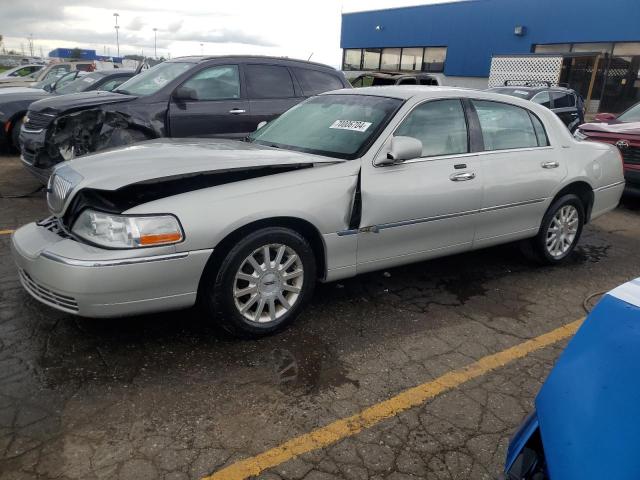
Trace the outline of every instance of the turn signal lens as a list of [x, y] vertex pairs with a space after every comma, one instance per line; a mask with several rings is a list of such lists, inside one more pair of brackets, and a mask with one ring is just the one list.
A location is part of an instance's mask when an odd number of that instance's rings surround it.
[[144, 235], [140, 237], [140, 244], [144, 246], [149, 245], [153, 245], [171, 243], [175, 243], [181, 241], [182, 237], [179, 232], [175, 232], [171, 233], [159, 234], [154, 234]]
[[73, 225], [72, 232], [76, 235], [92, 243], [109, 248], [137, 248], [142, 247], [173, 244], [182, 241], [184, 237], [182, 230], [177, 219], [171, 215], [131, 216], [118, 215], [89, 210], [84, 210]]

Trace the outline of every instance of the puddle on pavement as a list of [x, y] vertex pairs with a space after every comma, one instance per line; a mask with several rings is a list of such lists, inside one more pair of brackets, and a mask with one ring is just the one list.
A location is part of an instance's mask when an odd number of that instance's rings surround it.
[[318, 336], [306, 336], [303, 340], [298, 339], [294, 342], [286, 342], [271, 351], [271, 359], [273, 377], [274, 381], [283, 392], [295, 395], [306, 395], [337, 387], [346, 384], [351, 384], [358, 387], [359, 382], [348, 377], [346, 366], [334, 355]]
[[604, 246], [586, 245], [581, 245], [576, 248], [573, 257], [573, 263], [583, 263], [588, 262], [593, 263], [597, 263], [608, 256], [609, 245]]

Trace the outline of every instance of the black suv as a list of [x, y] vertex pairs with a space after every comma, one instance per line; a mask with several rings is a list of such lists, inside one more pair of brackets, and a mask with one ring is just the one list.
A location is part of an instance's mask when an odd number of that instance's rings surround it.
[[[559, 86], [553, 86], [547, 82], [536, 85], [532, 82], [522, 81], [505, 81], [505, 86], [490, 88], [489, 91], [500, 93], [529, 100], [542, 105], [552, 110], [565, 124], [572, 133], [576, 128], [584, 122], [584, 101], [580, 95], [571, 89]], [[520, 85], [515, 85], [518, 83], [523, 83]]]
[[272, 57], [222, 56], [218, 57], [183, 57], [164, 62], [139, 74], [112, 92], [94, 92], [73, 94], [41, 100], [31, 104], [20, 134], [23, 164], [42, 181], [46, 182], [53, 166], [62, 161], [115, 146], [121, 146], [152, 138], [206, 136], [241, 138], [256, 129], [259, 123], [271, 120], [307, 97], [330, 90], [345, 88], [350, 86], [342, 73], [322, 64]]
[[111, 91], [135, 75], [134, 70], [113, 69], [93, 72], [86, 74], [82, 71], [75, 70], [64, 75], [54, 82], [48, 80], [40, 82], [30, 88], [6, 89], [0, 95], [0, 146], [9, 146], [19, 149], [19, 135], [25, 113], [33, 102], [56, 95], [63, 95], [72, 93], [98, 90]]

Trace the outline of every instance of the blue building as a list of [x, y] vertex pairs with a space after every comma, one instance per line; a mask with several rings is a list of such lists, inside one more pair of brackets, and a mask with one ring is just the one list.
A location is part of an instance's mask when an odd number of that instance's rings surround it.
[[452, 84], [482, 88], [487, 86], [492, 60], [495, 56], [563, 56], [561, 80], [602, 105], [601, 109], [620, 110], [640, 99], [638, 71], [640, 64], [640, 0], [616, 0], [604, 3], [600, 0], [469, 0], [457, 2], [342, 14], [341, 46], [343, 50], [343, 69], [347, 75], [360, 71], [423, 71], [441, 74]]
[[96, 50], [90, 49], [79, 49], [61, 48], [57, 48], [49, 52], [48, 56], [52, 58], [70, 59], [73, 58], [74, 54], [78, 54], [79, 60], [108, 61], [112, 61], [115, 63], [122, 63], [122, 57], [112, 57], [100, 55], [97, 54]]

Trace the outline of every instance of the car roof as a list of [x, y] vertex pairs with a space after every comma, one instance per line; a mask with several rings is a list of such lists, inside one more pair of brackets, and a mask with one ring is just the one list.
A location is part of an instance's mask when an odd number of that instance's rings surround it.
[[251, 55], [222, 55], [218, 56], [190, 56], [176, 57], [166, 61], [168, 62], [199, 63], [210, 60], [223, 59], [235, 59], [243, 61], [246, 60], [273, 60], [287, 62], [298, 63], [302, 65], [311, 65], [328, 69], [335, 70], [333, 67], [320, 63], [286, 57]]
[[[421, 97], [428, 98], [441, 96], [444, 94], [447, 96], [472, 96], [471, 94], [483, 94], [483, 91], [474, 89], [457, 87], [437, 86], [407, 85], [391, 85], [387, 86], [374, 86], [351, 89], [345, 89], [326, 92], [320, 95], [331, 94], [348, 94], [378, 96], [388, 97], [402, 99], [407, 99], [415, 97]], [[488, 93], [502, 99], [502, 94], [498, 97], [494, 94]]]

